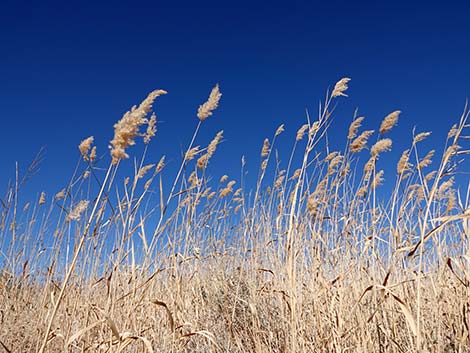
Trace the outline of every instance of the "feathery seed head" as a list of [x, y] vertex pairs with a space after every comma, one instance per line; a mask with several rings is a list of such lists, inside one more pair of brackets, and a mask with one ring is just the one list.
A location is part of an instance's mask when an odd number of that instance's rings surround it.
[[430, 150], [426, 155], [419, 163], [417, 167], [418, 170], [420, 170], [432, 164], [432, 157], [434, 156], [435, 152], [435, 150]]
[[382, 185], [383, 179], [384, 170], [380, 170], [375, 176], [372, 182], [371, 187], [372, 189], [376, 189], [377, 186]]
[[345, 164], [341, 170], [340, 176], [344, 178], [345, 177], [347, 176], [350, 170], [350, 163], [348, 162], [346, 163]]
[[290, 179], [293, 180], [297, 179], [300, 175], [301, 173], [301, 169], [297, 169], [293, 174]]
[[91, 136], [86, 139], [83, 140], [79, 145], [79, 149], [81, 153], [84, 160], [85, 161], [89, 161], [88, 153], [92, 144], [93, 144], [94, 138], [95, 137]]
[[197, 175], [196, 171], [193, 171], [188, 178], [188, 182], [191, 184], [191, 188], [192, 188], [196, 187], [199, 183], [199, 179]]
[[330, 153], [325, 157], [324, 161], [326, 162], [331, 160], [338, 155], [338, 152], [336, 151], [334, 151]]
[[297, 132], [296, 139], [296, 141], [300, 141], [303, 137], [305, 133], [309, 128], [309, 126], [308, 124], [304, 124], [302, 127], [301, 126]]
[[331, 159], [331, 160], [328, 167], [328, 174], [330, 175], [334, 173], [336, 169], [336, 168], [343, 160], [343, 156], [339, 154], [338, 155]]
[[390, 151], [392, 146], [392, 140], [388, 138], [386, 138], [380, 140], [373, 145], [371, 149], [371, 156], [376, 157], [378, 157], [379, 154], [386, 151]]
[[409, 170], [411, 166], [409, 162], [409, 151], [407, 148], [402, 154], [402, 155], [399, 160], [397, 166], [397, 173], [400, 175]]
[[309, 130], [309, 138], [311, 138], [317, 133], [320, 128], [320, 123], [319, 121], [315, 121], [312, 125]]
[[45, 196], [46, 198], [45, 192], [41, 192], [41, 193], [38, 204], [41, 205], [43, 205], [45, 202]]
[[396, 124], [397, 124], [399, 115], [402, 112], [398, 110], [393, 112], [386, 116], [382, 122], [379, 130], [380, 134], [384, 134], [391, 130]]
[[447, 160], [453, 155], [456, 154], [461, 147], [462, 146], [460, 146], [456, 144], [451, 144], [446, 150], [443, 158]]
[[451, 177], [450, 179], [442, 183], [439, 187], [438, 193], [442, 198], [448, 189], [449, 190], [453, 185], [454, 183], [454, 177]]
[[97, 155], [97, 151], [96, 146], [93, 146], [90, 153], [89, 158], [90, 161], [93, 162], [96, 160]]
[[449, 139], [455, 136], [457, 132], [457, 126], [458, 125], [454, 124], [451, 129], [450, 129], [448, 133], [448, 137]]
[[264, 141], [261, 153], [261, 157], [266, 157], [268, 155], [269, 151], [269, 140], [267, 137]]
[[211, 191], [212, 188], [210, 187], [209, 187], [205, 188], [205, 189], [201, 195], [202, 198], [203, 196], [203, 198], [208, 196], [208, 195]]
[[216, 109], [217, 109], [220, 99], [222, 95], [219, 90], [219, 86], [217, 83], [216, 85], [212, 90], [208, 99], [203, 105], [199, 106], [197, 115], [200, 121], [203, 121], [213, 114], [211, 113]]
[[197, 162], [197, 168], [202, 169], [206, 168], [209, 160], [212, 157], [216, 150], [217, 146], [222, 138], [223, 134], [223, 130], [217, 133], [217, 134], [214, 138], [209, 145], [207, 149], [207, 153], [199, 158]]
[[307, 202], [307, 210], [311, 215], [315, 215], [319, 206], [319, 201], [316, 195], [314, 194], [312, 194], [308, 197]]
[[285, 177], [286, 176], [282, 175], [278, 177], [274, 184], [274, 188], [279, 188], [282, 184], [285, 178]]
[[420, 133], [414, 137], [413, 142], [413, 144], [415, 144], [422, 141], [427, 138], [427, 137], [431, 135], [431, 132], [422, 132], [424, 133]]
[[372, 156], [366, 163], [364, 166], [364, 174], [369, 174], [374, 170], [376, 161], [377, 161], [375, 156]]
[[161, 157], [160, 161], [159, 161], [155, 170], [155, 173], [159, 173], [163, 168], [165, 165], [165, 155]]
[[354, 120], [351, 124], [349, 128], [348, 139], [350, 140], [356, 137], [357, 133], [358, 130], [361, 125], [361, 124], [364, 119], [364, 117], [358, 117], [358, 118]]
[[367, 147], [367, 141], [370, 136], [374, 133], [374, 130], [367, 130], [363, 132], [356, 138], [351, 142], [350, 149], [352, 153], [357, 153]]
[[347, 97], [347, 95], [343, 93], [348, 89], [348, 82], [352, 79], [348, 78], [342, 78], [342, 79], [338, 81], [335, 85], [335, 86], [331, 95], [332, 98], [340, 96], [344, 96]]
[[233, 186], [234, 186], [236, 182], [234, 181], [230, 181], [225, 188], [220, 191], [219, 196], [220, 197], [225, 197], [229, 195], [229, 194], [233, 192]]
[[284, 130], [284, 124], [281, 124], [277, 129], [275, 133], [275, 136], [277, 136], [281, 134]]
[[147, 144], [148, 144], [153, 136], [155, 136], [157, 130], [156, 127], [156, 116], [154, 112], [151, 116], [151, 117], [148, 122], [147, 129], [144, 138], [144, 143]]
[[430, 172], [426, 175], [425, 175], [424, 179], [426, 183], [433, 179], [434, 179], [435, 175], [436, 177], [437, 171], [435, 170]]
[[55, 196], [55, 197], [57, 200], [61, 200], [65, 195], [65, 189], [62, 189], [62, 190], [58, 192]]
[[200, 146], [196, 146], [187, 151], [185, 156], [184, 161], [189, 161], [193, 159], [198, 153], [199, 155], [200, 150]]
[[204, 154], [199, 158], [198, 159], [196, 163], [196, 167], [199, 169], [205, 169], [207, 166], [209, 159], [209, 158], [208, 154]]
[[72, 220], [77, 221], [79, 221], [83, 212], [86, 210], [89, 204], [89, 201], [87, 200], [82, 200], [78, 202], [78, 203], [75, 207], [75, 208], [70, 211], [66, 218], [67, 223], [68, 222]]
[[217, 145], [219, 144], [223, 136], [223, 130], [221, 131], [219, 131], [211, 142], [208, 147], [207, 153], [209, 156], [210, 157], [213, 155], [216, 150]]
[[359, 189], [358, 190], [356, 194], [356, 195], [358, 198], [362, 198], [366, 195], [368, 191], [368, 187], [366, 186], [364, 186]]
[[113, 140], [111, 142], [111, 149], [112, 163], [117, 164], [120, 159], [127, 158], [129, 157], [125, 150], [128, 147], [135, 144], [134, 138], [140, 135], [139, 130], [140, 126], [148, 122], [149, 121], [145, 118], [150, 111], [156, 98], [161, 95], [168, 93], [163, 90], [155, 90], [149, 94], [147, 98], [137, 107], [134, 106], [130, 111], [126, 112], [122, 118], [114, 126], [115, 131]]
[[155, 164], [148, 164], [150, 165], [143, 166], [139, 171], [137, 175], [137, 178], [140, 179], [144, 177], [147, 172], [155, 166]]

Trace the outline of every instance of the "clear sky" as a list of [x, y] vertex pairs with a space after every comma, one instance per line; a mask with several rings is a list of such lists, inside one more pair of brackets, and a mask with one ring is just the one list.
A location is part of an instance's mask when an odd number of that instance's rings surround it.
[[163, 88], [170, 93], [156, 101], [155, 110], [159, 119], [159, 131], [151, 146], [150, 161], [156, 162], [162, 154], [167, 154], [171, 165], [177, 163], [180, 148], [188, 143], [197, 122], [196, 113], [198, 105], [204, 102], [214, 84], [218, 82], [223, 95], [219, 110], [206, 121], [197, 144], [207, 144], [218, 130], [224, 130], [224, 140], [211, 166], [212, 174], [217, 178], [226, 172], [238, 178], [240, 157], [246, 154], [250, 173], [256, 175], [262, 141], [284, 122], [286, 129], [281, 142], [289, 149], [299, 126], [304, 123], [306, 107], [314, 114], [327, 88], [343, 77], [352, 77], [348, 98], [341, 101], [329, 139], [342, 147], [355, 107], [366, 117], [364, 128], [377, 129], [383, 117], [396, 109], [402, 110], [399, 125], [390, 135], [396, 146], [390, 160], [394, 164], [411, 139], [411, 128], [416, 125], [418, 131], [433, 130], [435, 140], [441, 142], [453, 122], [457, 121], [470, 94], [469, 4], [465, 1], [282, 1], [47, 1], [3, 0], [0, 5], [0, 108], [1, 119], [0, 190], [3, 195], [8, 179], [14, 176], [15, 160], [24, 169], [41, 146], [46, 146], [45, 160], [35, 182], [38, 190], [42, 188], [55, 192], [65, 186], [79, 156], [77, 145], [84, 138], [94, 134], [99, 152], [104, 153], [113, 135], [113, 125], [131, 105], [138, 104], [152, 89]]

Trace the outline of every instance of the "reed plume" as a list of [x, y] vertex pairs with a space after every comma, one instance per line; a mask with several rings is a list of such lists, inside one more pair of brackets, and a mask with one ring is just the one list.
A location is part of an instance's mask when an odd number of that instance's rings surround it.
[[217, 133], [217, 134], [214, 138], [210, 143], [205, 154], [199, 158], [197, 162], [197, 168], [202, 169], [206, 168], [210, 158], [212, 157], [216, 150], [217, 146], [220, 142], [223, 136], [223, 131], [221, 131]]
[[300, 141], [303, 137], [308, 129], [309, 129], [309, 125], [307, 124], [305, 124], [301, 126], [297, 132], [296, 139], [296, 141]]
[[78, 147], [82, 156], [84, 160], [85, 161], [89, 161], [89, 158], [88, 153], [90, 149], [90, 148], [94, 141], [94, 137], [92, 136], [91, 136], [80, 142], [79, 147]]
[[81, 216], [84, 211], [88, 208], [89, 202], [88, 200], [82, 200], [77, 203], [77, 204], [69, 213], [66, 218], [67, 223], [68, 222], [72, 220], [76, 221], [80, 221]]
[[151, 116], [151, 118], [149, 119], [145, 135], [144, 136], [144, 143], [147, 144], [148, 144], [153, 136], [155, 136], [157, 130], [156, 125], [156, 116], [154, 112]]
[[367, 130], [363, 132], [360, 135], [352, 141], [350, 147], [351, 152], [356, 153], [360, 152], [362, 150], [367, 147], [367, 143], [368, 139], [374, 132], [374, 130]]
[[384, 134], [388, 132], [397, 124], [399, 115], [400, 115], [401, 111], [398, 110], [393, 112], [386, 116], [382, 122], [379, 130], [380, 134]]
[[39, 205], [43, 205], [45, 203], [45, 199], [46, 195], [45, 192], [41, 192], [40, 197], [38, 203]]
[[266, 138], [264, 141], [263, 146], [261, 152], [261, 157], [264, 157], [268, 156], [269, 152], [270, 145], [269, 144], [269, 139]]
[[336, 97], [343, 96], [347, 97], [347, 95], [343, 93], [349, 88], [347, 84], [352, 79], [348, 78], [342, 78], [342, 79], [338, 81], [335, 85], [335, 86], [331, 95], [332, 98]]
[[281, 134], [284, 130], [284, 124], [281, 124], [277, 129], [275, 133], [275, 136], [277, 136]]
[[364, 117], [359, 117], [353, 121], [350, 125], [348, 135], [348, 139], [351, 140], [357, 136], [357, 134], [358, 130], [361, 125], [363, 120], [364, 120]]
[[376, 157], [378, 157], [380, 153], [382, 153], [386, 151], [390, 151], [392, 146], [392, 140], [388, 138], [386, 138], [380, 140], [373, 145], [371, 149], [371, 156]]
[[404, 172], [409, 171], [411, 166], [409, 162], [409, 150], [405, 150], [402, 154], [397, 164], [397, 171], [398, 175], [402, 175]]
[[219, 90], [219, 86], [217, 83], [216, 85], [212, 90], [208, 99], [203, 105], [199, 106], [198, 110], [197, 115], [200, 121], [203, 121], [213, 114], [213, 112], [218, 106], [220, 99], [222, 95]]
[[416, 135], [413, 140], [413, 144], [415, 144], [422, 141], [427, 138], [427, 137], [431, 135], [431, 132], [423, 132]]
[[130, 111], [126, 112], [122, 118], [114, 126], [114, 137], [111, 142], [111, 148], [112, 164], [115, 165], [122, 159], [128, 158], [129, 156], [125, 151], [128, 147], [135, 144], [135, 138], [140, 135], [139, 129], [143, 124], [150, 123], [146, 118], [147, 114], [151, 111], [155, 99], [161, 95], [168, 93], [163, 90], [155, 90], [148, 95], [148, 96], [138, 107], [134, 106]]

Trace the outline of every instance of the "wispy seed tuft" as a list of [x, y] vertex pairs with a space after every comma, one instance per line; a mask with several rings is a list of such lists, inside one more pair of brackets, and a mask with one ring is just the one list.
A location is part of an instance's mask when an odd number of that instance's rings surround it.
[[399, 160], [397, 166], [397, 173], [400, 175], [409, 170], [411, 166], [409, 162], [409, 151], [407, 148], [402, 154], [402, 155]]
[[284, 124], [281, 124], [277, 129], [275, 133], [275, 136], [277, 136], [281, 134], [284, 130]]
[[113, 140], [111, 142], [111, 148], [112, 164], [117, 164], [119, 160], [130, 157], [124, 150], [128, 147], [135, 144], [134, 138], [140, 135], [139, 130], [140, 126], [149, 122], [146, 118], [147, 115], [150, 111], [156, 98], [161, 95], [168, 93], [163, 90], [155, 90], [148, 95], [148, 96], [138, 107], [134, 106], [130, 111], [126, 112], [122, 118], [114, 126], [115, 131]]
[[58, 192], [55, 196], [55, 199], [60, 200], [64, 198], [65, 194], [65, 189], [62, 189], [62, 190]]
[[360, 152], [362, 150], [367, 147], [367, 141], [370, 136], [374, 133], [374, 130], [367, 130], [363, 132], [357, 137], [357, 138], [353, 140], [350, 146], [350, 148], [351, 152], [356, 153]]
[[165, 156], [166, 155], [162, 156], [156, 167], [155, 172], [156, 173], [158, 173], [164, 168], [165, 164]]
[[427, 138], [427, 137], [431, 135], [431, 132], [422, 132], [424, 133], [420, 133], [414, 137], [413, 142], [413, 144], [415, 144], [422, 141]]
[[39, 205], [43, 205], [45, 202], [45, 196], [46, 198], [45, 192], [41, 192], [41, 193], [38, 203]]
[[301, 127], [300, 127], [298, 131], [297, 130], [296, 141], [300, 141], [302, 139], [306, 132], [309, 128], [309, 124], [305, 124]]
[[216, 109], [217, 109], [220, 99], [222, 95], [219, 90], [219, 86], [217, 83], [216, 85], [212, 90], [208, 99], [203, 105], [199, 106], [197, 115], [200, 121], [203, 121], [213, 114], [212, 112]]
[[217, 134], [208, 146], [206, 154], [205, 154], [199, 158], [197, 162], [197, 168], [202, 169], [206, 168], [210, 158], [212, 157], [216, 150], [217, 146], [220, 142], [223, 136], [223, 130], [217, 133]]
[[151, 117], [148, 122], [147, 129], [144, 138], [144, 143], [147, 144], [148, 144], [153, 136], [155, 136], [157, 130], [156, 127], [156, 116], [154, 112], [151, 116]]
[[261, 157], [266, 157], [268, 155], [269, 151], [269, 139], [266, 138], [264, 141], [261, 153]]
[[380, 170], [375, 176], [373, 181], [372, 182], [371, 187], [372, 189], [376, 189], [378, 186], [382, 185], [383, 179], [384, 170]]
[[358, 118], [354, 120], [351, 124], [349, 128], [348, 139], [350, 140], [356, 137], [357, 135], [358, 130], [361, 125], [361, 124], [364, 119], [364, 117], [358, 117]]
[[384, 134], [388, 132], [397, 124], [399, 115], [400, 115], [401, 111], [398, 110], [393, 112], [386, 116], [382, 122], [379, 130], [380, 134]]
[[75, 207], [75, 208], [70, 211], [66, 218], [67, 223], [68, 222], [72, 220], [77, 221], [79, 221], [83, 212], [88, 208], [89, 202], [88, 200], [82, 200], [78, 202], [78, 203]]
[[383, 152], [390, 151], [392, 146], [392, 140], [388, 138], [386, 138], [380, 140], [373, 145], [371, 149], [371, 156], [376, 157], [381, 153]]
[[343, 93], [348, 89], [348, 82], [352, 79], [348, 78], [343, 78], [337, 82], [333, 90], [331, 97], [335, 98], [333, 97], [343, 96], [347, 97], [347, 95]]
[[88, 153], [94, 141], [94, 137], [92, 136], [91, 136], [81, 141], [81, 142], [78, 147], [82, 156], [84, 160], [85, 161], [89, 161], [89, 158]]

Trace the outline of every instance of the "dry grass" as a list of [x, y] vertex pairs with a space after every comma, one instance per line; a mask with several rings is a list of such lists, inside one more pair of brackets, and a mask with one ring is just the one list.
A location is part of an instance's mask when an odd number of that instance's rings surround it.
[[[210, 180], [210, 163], [222, 138], [222, 131], [205, 147], [194, 146], [200, 129], [219, 104], [221, 94], [217, 85], [197, 113], [195, 132], [167, 191], [161, 179], [169, 177], [163, 161], [147, 161], [147, 148], [156, 131], [156, 116], [148, 117], [156, 97], [166, 92], [154, 90], [142, 104], [130, 110], [116, 125], [111, 156], [99, 159], [91, 137], [79, 144], [82, 159], [67, 188], [58, 187], [54, 199], [42, 192], [36, 201], [22, 208], [17, 204], [23, 183], [35, 172], [40, 155], [24, 175], [9, 187], [0, 205], [0, 352], [239, 352], [470, 352], [470, 192], [454, 181], [462, 166], [468, 140], [469, 112], [466, 108], [459, 122], [452, 127], [442, 151], [422, 152], [420, 143], [429, 133], [417, 134], [399, 160], [391, 162], [398, 167], [396, 176], [384, 174], [392, 139], [381, 137], [397, 125], [399, 110], [384, 118], [369, 156], [364, 151], [374, 131], [360, 129], [368, 120], [354, 115], [349, 131], [344, 131], [346, 144], [343, 151], [329, 151], [323, 140], [332, 118], [332, 104], [346, 95], [349, 79], [340, 80], [319, 109], [319, 116], [304, 123], [293, 137], [291, 156], [285, 167], [277, 160], [276, 141], [286, 137], [283, 124], [262, 145], [258, 180], [253, 194], [244, 189], [245, 180], [234, 180], [225, 175], [218, 181]], [[133, 175], [120, 180], [129, 149], [142, 136], [146, 150], [135, 164]]]

